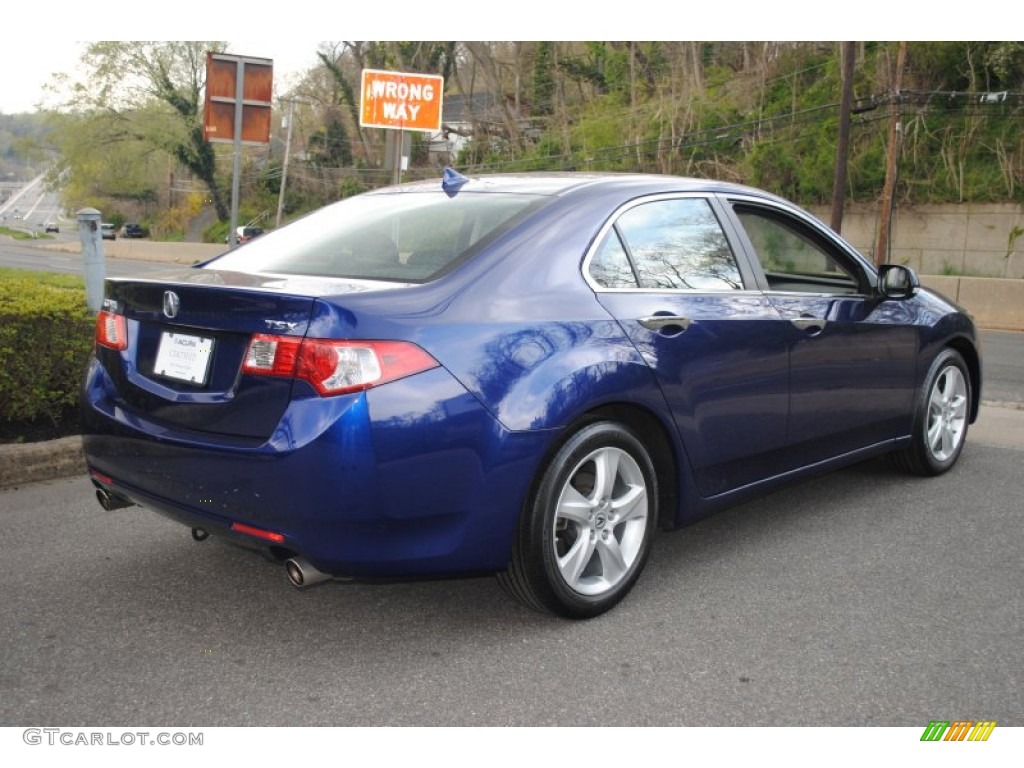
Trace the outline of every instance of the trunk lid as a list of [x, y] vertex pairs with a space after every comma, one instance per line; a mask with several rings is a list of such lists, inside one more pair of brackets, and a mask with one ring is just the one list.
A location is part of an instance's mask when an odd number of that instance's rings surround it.
[[107, 282], [105, 309], [126, 318], [128, 347], [120, 351], [97, 345], [96, 355], [113, 382], [117, 404], [129, 412], [172, 429], [262, 441], [273, 433], [292, 398], [293, 378], [242, 374], [242, 362], [254, 334], [303, 337], [308, 331], [316, 298], [383, 287], [369, 282], [251, 274], [192, 268], [159, 280], [111, 278]]

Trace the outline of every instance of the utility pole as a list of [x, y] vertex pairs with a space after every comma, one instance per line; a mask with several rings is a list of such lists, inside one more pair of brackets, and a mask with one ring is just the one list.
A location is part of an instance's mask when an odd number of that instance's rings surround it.
[[841, 234], [842, 223], [845, 201], [845, 189], [847, 177], [848, 153], [850, 130], [850, 121], [855, 59], [855, 48], [853, 42], [841, 42], [841, 53], [842, 90], [839, 119], [839, 131], [837, 143], [836, 168], [834, 183], [830, 226], [837, 234]]
[[890, 125], [885, 178], [880, 216], [879, 234], [874, 257], [875, 263], [879, 265], [888, 261], [891, 242], [891, 229], [894, 194], [898, 169], [897, 162], [902, 130], [900, 122], [900, 98], [906, 51], [906, 41], [899, 43], [893, 89], [890, 98]]
[[168, 156], [168, 208], [174, 208], [174, 168], [173, 163], [174, 161], [172, 157]]
[[277, 207], [275, 228], [279, 228], [281, 224], [285, 191], [290, 153], [290, 147], [291, 143], [295, 101], [293, 99], [289, 101], [289, 108], [287, 120], [286, 144], [282, 170], [282, 176], [279, 191], [279, 198]]

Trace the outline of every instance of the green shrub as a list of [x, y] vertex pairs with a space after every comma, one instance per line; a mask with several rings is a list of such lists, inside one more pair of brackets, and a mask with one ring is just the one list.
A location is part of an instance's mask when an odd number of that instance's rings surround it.
[[81, 281], [62, 277], [3, 271], [0, 275], [0, 421], [15, 422], [47, 419], [56, 423], [63, 413], [78, 404], [84, 372], [93, 343], [94, 317], [87, 307]]

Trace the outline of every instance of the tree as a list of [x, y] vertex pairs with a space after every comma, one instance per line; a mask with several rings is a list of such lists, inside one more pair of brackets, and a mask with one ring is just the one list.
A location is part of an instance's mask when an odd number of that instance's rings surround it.
[[[62, 186], [65, 204], [75, 208], [89, 206], [100, 208], [108, 215], [124, 201], [140, 204], [152, 203], [156, 198], [159, 185], [166, 180], [167, 158], [165, 153], [157, 151], [130, 133], [123, 132], [105, 115], [88, 116], [70, 114], [51, 116], [51, 140], [60, 147], [60, 162], [49, 170], [52, 183]], [[140, 115], [135, 122], [143, 122], [147, 119]]]
[[165, 151], [205, 184], [220, 221], [229, 220], [229, 209], [217, 180], [215, 150], [203, 137], [203, 106], [201, 97], [205, 82], [207, 51], [224, 51], [226, 43], [214, 41], [114, 41], [91, 43], [82, 56], [86, 77], [73, 85], [69, 102], [64, 106], [102, 136], [101, 142], [133, 141]]
[[533, 114], [549, 116], [554, 113], [554, 108], [556, 85], [554, 67], [554, 42], [539, 42], [537, 48], [533, 72]]
[[352, 165], [352, 154], [347, 132], [342, 116], [335, 110], [326, 114], [324, 127], [314, 132], [309, 138], [307, 144], [307, 151], [311, 162], [315, 165], [331, 168], [340, 168]]

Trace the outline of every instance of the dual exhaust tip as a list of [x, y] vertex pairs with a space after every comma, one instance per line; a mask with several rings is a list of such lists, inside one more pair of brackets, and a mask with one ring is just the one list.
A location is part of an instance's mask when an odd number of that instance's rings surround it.
[[[287, 559], [285, 565], [286, 575], [291, 584], [299, 589], [307, 589], [335, 578], [331, 575], [318, 570], [306, 559], [301, 556]], [[104, 510], [111, 511], [128, 507], [135, 506], [133, 502], [121, 496], [103, 488], [97, 488], [96, 497], [98, 502]], [[203, 541], [210, 535], [207, 531], [197, 528], [192, 528], [192, 537], [197, 541]]]
[[302, 557], [289, 558], [285, 563], [286, 574], [291, 584], [300, 589], [307, 589], [335, 578], [332, 575], [319, 571], [309, 561]]
[[[287, 559], [285, 563], [285, 569], [288, 580], [295, 587], [299, 589], [306, 589], [336, 578], [331, 575], [318, 570], [307, 560], [300, 556]], [[206, 530], [198, 528], [192, 528], [192, 536], [195, 541], [200, 542], [208, 538], [210, 534]]]
[[[300, 556], [287, 559], [285, 563], [285, 569], [288, 580], [295, 587], [299, 589], [306, 589], [336, 578], [315, 568], [309, 561]], [[192, 528], [192, 538], [198, 542], [204, 541], [210, 535], [206, 530], [198, 528]]]
[[111, 511], [134, 506], [134, 502], [127, 499], [103, 488], [96, 489], [96, 497], [98, 502], [104, 510]]

